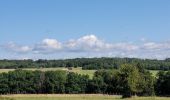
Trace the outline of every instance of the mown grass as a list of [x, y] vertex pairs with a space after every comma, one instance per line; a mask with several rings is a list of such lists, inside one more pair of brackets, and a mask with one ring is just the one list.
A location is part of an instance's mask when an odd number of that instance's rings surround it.
[[[90, 78], [92, 78], [94, 74], [94, 72], [97, 70], [82, 70], [82, 68], [80, 67], [76, 68], [72, 68], [72, 70], [68, 70], [67, 68], [23, 68], [23, 70], [29, 70], [36, 71], [34, 70], [46, 71], [50, 71], [63, 70], [73, 72], [84, 75], [89, 75]], [[0, 73], [5, 72], [13, 71], [16, 69], [0, 69]], [[156, 76], [159, 71], [157, 70], [151, 70], [149, 71], [153, 74], [152, 75], [156, 77]]]
[[152, 74], [152, 75], [156, 77], [159, 71], [160, 70], [149, 70]]
[[56, 94], [40, 95], [42, 94], [38, 95], [32, 95], [28, 94], [24, 95], [20, 94], [21, 95], [5, 95], [1, 96], [0, 100], [170, 100], [170, 98], [166, 97], [134, 97], [126, 99], [122, 99], [121, 96], [110, 95], [94, 94], [71, 94], [73, 95], [65, 94]]
[[[23, 70], [29, 70], [33, 71], [37, 70], [44, 71], [50, 71], [63, 70], [71, 72], [73, 72], [84, 75], [89, 75], [90, 78], [92, 78], [94, 73], [96, 70], [82, 70], [82, 68], [80, 67], [76, 68], [72, 68], [72, 70], [68, 70], [67, 68], [23, 68]], [[10, 71], [14, 71], [16, 69], [0, 69], [0, 73], [6, 72], [6, 73]]]
[[84, 75], [89, 75], [90, 78], [92, 78], [96, 70], [82, 70], [82, 68], [80, 67], [76, 68], [73, 68], [73, 69], [69, 71], [73, 72]]

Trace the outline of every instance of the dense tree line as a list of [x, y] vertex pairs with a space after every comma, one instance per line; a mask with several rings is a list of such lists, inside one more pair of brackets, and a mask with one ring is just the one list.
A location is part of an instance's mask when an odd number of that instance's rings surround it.
[[55, 67], [82, 67], [84, 69], [117, 69], [123, 64], [135, 64], [140, 63], [140, 65], [144, 68], [151, 70], [170, 70], [170, 59], [168, 58], [164, 60], [156, 60], [146, 59], [128, 58], [75, 58], [77, 59], [73, 59], [57, 60], [44, 60], [40, 59], [35, 61], [31, 60], [0, 60], [0, 67], [1, 69], [6, 68], [39, 68], [46, 67], [44, 68]]
[[158, 78], [156, 84], [155, 88], [156, 86], [156, 94], [159, 95], [166, 96], [170, 96], [170, 71], [166, 72], [164, 71], [160, 71], [157, 76]]
[[160, 72], [157, 77], [158, 78], [154, 78], [149, 71], [145, 70], [140, 64], [134, 65], [128, 64], [124, 64], [117, 70], [99, 70], [95, 72], [93, 77], [91, 80], [88, 75], [81, 75], [76, 73], [64, 71], [48, 71], [44, 72], [40, 71], [29, 71], [18, 69], [14, 71], [10, 71], [9, 73], [1, 73], [0, 76], [0, 94], [27, 94], [25, 93], [34, 94], [52, 94], [56, 93], [61, 94], [67, 93], [68, 94], [93, 93], [112, 94], [116, 94], [123, 95], [123, 97], [129, 97], [133, 95], [143, 96], [160, 95], [170, 95], [170, 72]]

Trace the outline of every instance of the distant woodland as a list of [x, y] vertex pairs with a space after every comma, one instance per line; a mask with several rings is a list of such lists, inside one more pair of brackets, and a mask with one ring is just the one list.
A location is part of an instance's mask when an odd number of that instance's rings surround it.
[[119, 69], [115, 70], [99, 70], [95, 72], [93, 77], [92, 79], [87, 75], [83, 75], [71, 72], [59, 70], [57, 71], [31, 71], [19, 69], [5, 73], [0, 73], [0, 94], [87, 94], [95, 94], [99, 93], [101, 94], [120, 95], [124, 98], [130, 97], [134, 95], [143, 96], [155, 96], [153, 95], [162, 96], [169, 96], [170, 94], [170, 71], [160, 71], [157, 76], [157, 77], [152, 76], [152, 74], [147, 70], [146, 70], [138, 64], [137, 65], [123, 64]]
[[[17, 69], [14, 71], [10, 71], [7, 73], [0, 73], [0, 94], [55, 94], [53, 93], [62, 94], [87, 94], [85, 93], [91, 94], [95, 94], [99, 93], [106, 94], [122, 95], [123, 98], [130, 97], [134, 95], [143, 96], [151, 96], [155, 95], [160, 96], [170, 96], [170, 59], [160, 60], [141, 59], [131, 58], [79, 58], [75, 59], [55, 60], [44, 60], [40, 59], [35, 61], [31, 60], [0, 60], [0, 69]], [[93, 78], [89, 78], [89, 76], [62, 70], [52, 71], [35, 71], [21, 70], [27, 68], [50, 68], [54, 67], [65, 67], [69, 68], [74, 67], [82, 67], [82, 69], [93, 69], [98, 70], [94, 73]], [[152, 75], [149, 70], [159, 70], [158, 74], [155, 76]]]
[[28, 68], [48, 68], [65, 67], [82, 67], [82, 69], [117, 69], [123, 64], [130, 64], [134, 65], [139, 63], [143, 68], [150, 70], [163, 70], [165, 71], [170, 70], [170, 58], [168, 58], [164, 60], [158, 60], [154, 59], [154, 60], [149, 59], [145, 59], [129, 58], [77, 58], [75, 59], [54, 60], [48, 60], [40, 59], [35, 61], [30, 59], [31, 60], [9, 60], [3, 59], [5, 60], [0, 60], [0, 68], [3, 69], [5, 68], [6, 69]]

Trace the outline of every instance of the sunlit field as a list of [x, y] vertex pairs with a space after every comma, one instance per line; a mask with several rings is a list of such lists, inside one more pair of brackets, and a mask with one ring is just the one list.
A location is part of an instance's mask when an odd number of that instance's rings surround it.
[[[50, 71], [63, 70], [71, 72], [73, 72], [84, 75], [89, 75], [90, 78], [92, 78], [94, 73], [96, 70], [82, 70], [82, 68], [80, 67], [76, 68], [72, 68], [72, 70], [68, 70], [67, 68], [23, 68], [23, 70], [29, 70], [33, 71], [37, 70], [44, 71]], [[16, 69], [0, 69], [0, 73], [5, 72], [13, 71]], [[154, 77], [155, 75], [156, 77], [156, 74], [160, 71], [154, 70], [150, 70], [150, 71]]]
[[[23, 70], [29, 70], [33, 71], [37, 70], [44, 71], [50, 71], [63, 70], [71, 72], [73, 72], [84, 75], [89, 75], [90, 78], [92, 78], [94, 73], [96, 70], [82, 70], [82, 68], [80, 67], [76, 68], [73, 68], [70, 70], [66, 68], [23, 68]], [[12, 71], [16, 70], [14, 69], [0, 69], [0, 73]]]
[[151, 70], [149, 71], [153, 74], [152, 75], [156, 77], [156, 76], [159, 71], [157, 70]]
[[31, 95], [33, 94], [29, 95], [30, 94], [23, 95], [19, 94], [21, 95], [7, 95], [1, 96], [1, 99], [0, 100], [170, 100], [170, 98], [166, 97], [134, 97], [126, 99], [122, 99], [121, 96], [110, 95], [94, 94], [89, 94], [91, 95], [85, 94], [71, 94], [73, 95], [66, 94], [60, 95], [62, 94], [56, 94], [40, 95], [42, 94], [38, 95]]

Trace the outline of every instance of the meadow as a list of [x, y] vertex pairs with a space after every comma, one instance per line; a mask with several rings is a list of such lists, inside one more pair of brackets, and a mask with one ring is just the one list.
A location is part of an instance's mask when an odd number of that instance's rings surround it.
[[72, 95], [66, 94], [52, 94], [44, 95], [40, 94], [38, 95], [30, 94], [22, 95], [24, 94], [21, 94], [17, 95], [7, 95], [1, 96], [1, 99], [0, 100], [170, 100], [170, 98], [166, 97], [134, 97], [126, 99], [122, 99], [121, 96], [110, 95], [94, 94], [70, 94]]
[[[50, 71], [63, 70], [71, 72], [73, 72], [83, 75], [89, 75], [90, 78], [92, 78], [94, 73], [95, 73], [96, 70], [82, 70], [82, 68], [80, 67], [76, 67], [78, 68], [72, 68], [72, 70], [68, 70], [67, 68], [23, 68], [23, 70], [29, 70], [33, 71], [37, 70], [44, 71]], [[16, 70], [14, 69], [0, 69], [0, 73], [12, 71]], [[150, 70], [150, 71], [154, 77], [155, 75], [156, 77], [156, 74], [160, 71], [156, 70]]]
[[[23, 68], [23, 70], [29, 70], [33, 71], [37, 70], [44, 71], [50, 71], [63, 70], [76, 73], [83, 75], [89, 75], [90, 78], [92, 78], [94, 73], [96, 70], [82, 70], [82, 68], [80, 67], [76, 67], [78, 68], [72, 68], [72, 70], [70, 70], [67, 68]], [[16, 70], [14, 69], [0, 69], [0, 73], [12, 71]]]

